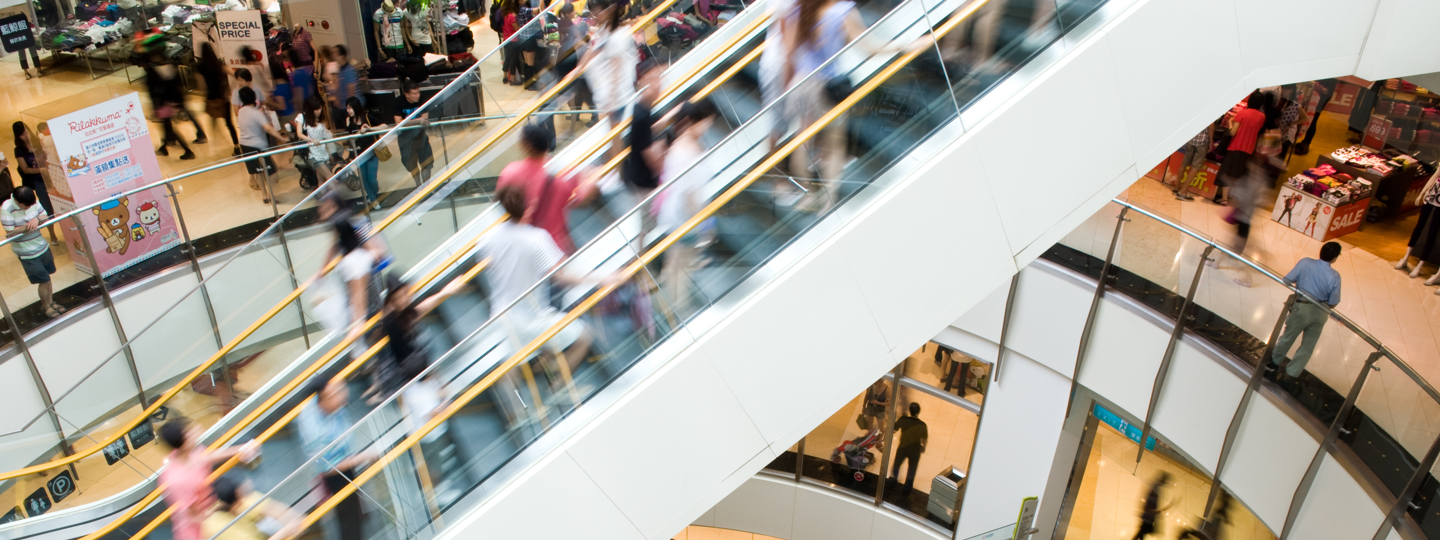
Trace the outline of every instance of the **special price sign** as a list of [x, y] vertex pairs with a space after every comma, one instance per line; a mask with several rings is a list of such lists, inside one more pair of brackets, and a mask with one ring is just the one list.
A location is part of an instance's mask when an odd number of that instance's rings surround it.
[[133, 195], [121, 197], [121, 193], [164, 179], [151, 147], [148, 127], [138, 94], [132, 93], [48, 121], [61, 166], [77, 206], [102, 203], [79, 217], [80, 229], [68, 223], [66, 237], [73, 240], [70, 248], [83, 255], [85, 246], [79, 240], [81, 233], [87, 237], [99, 269], [90, 268], [87, 256], [71, 257], [82, 271], [108, 276], [182, 243], [169, 205], [164, 203], [165, 187], [156, 187]]

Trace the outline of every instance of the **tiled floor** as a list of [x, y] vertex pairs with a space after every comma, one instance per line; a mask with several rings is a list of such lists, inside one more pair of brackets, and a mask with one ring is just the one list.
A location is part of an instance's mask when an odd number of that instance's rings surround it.
[[[250, 189], [241, 164], [181, 180], [180, 206], [190, 234], [196, 238], [274, 216], [270, 205], [262, 203], [260, 193]], [[45, 77], [25, 81], [14, 54], [0, 60], [0, 107], [17, 113], [106, 84], [146, 94], [143, 79], [128, 84], [123, 70], [92, 81], [82, 65], [73, 62], [49, 69]], [[483, 85], [482, 93], [486, 115], [502, 115], [518, 110], [538, 93], [502, 83], [499, 55], [486, 56], [500, 40], [483, 20], [472, 25], [477, 42], [474, 51], [477, 57], [484, 57], [478, 71]], [[223, 122], [202, 122], [210, 142], [192, 146], [199, 159], [181, 162], [177, 148], [172, 148], [170, 157], [158, 157], [162, 171], [168, 178], [231, 158], [231, 142]], [[442, 170], [447, 154], [453, 158], [476, 143], [492, 129], [504, 124], [493, 120], [482, 126], [450, 126], [442, 140], [437, 127], [431, 134], [437, 171]], [[15, 257], [0, 254], [0, 293], [12, 309], [37, 301], [37, 289], [26, 281]], [[299, 176], [289, 161], [289, 153], [276, 158], [280, 172], [275, 176], [278, 212], [285, 213], [310, 193], [297, 185]], [[88, 278], [73, 266], [67, 244], [54, 247], [58, 272], [54, 277], [57, 289]], [[381, 191], [387, 191], [414, 185], [397, 158], [380, 164]], [[583, 122], [573, 122], [563, 114], [556, 119], [562, 139], [584, 128]], [[487, 169], [492, 175], [515, 156], [513, 151], [502, 151]], [[203, 94], [189, 93], [189, 109], [203, 117]], [[0, 134], [0, 150], [9, 155], [14, 147], [13, 137], [8, 130]], [[194, 139], [194, 125], [176, 123], [181, 136], [188, 142]], [[151, 124], [151, 135], [157, 146], [161, 134], [158, 124]], [[131, 76], [140, 78], [140, 69], [131, 67]], [[41, 62], [48, 66], [51, 60], [47, 52]], [[400, 156], [399, 147], [392, 147], [392, 154]], [[149, 99], [141, 99], [148, 108]]]
[[[1158, 533], [1147, 538], [1168, 540], [1178, 538], [1181, 532], [1198, 524], [1211, 486], [1208, 477], [1151, 451], [1146, 453], [1137, 470], [1132, 470], [1137, 444], [1105, 425], [1100, 425], [1073, 508], [1069, 524], [1063, 535], [1064, 540], [1131, 540], [1139, 528], [1139, 515], [1150, 485], [1162, 470], [1172, 476], [1161, 492], [1162, 519], [1157, 520]], [[1234, 504], [1231, 511], [1229, 523], [1224, 526], [1222, 538], [1229, 540], [1272, 540], [1276, 537], [1252, 514], [1240, 504]]]
[[[1333, 266], [1342, 277], [1342, 300], [1337, 310], [1394, 352], [1432, 385], [1440, 383], [1440, 300], [1435, 288], [1392, 268], [1395, 263], [1348, 243], [1350, 236], [1340, 237], [1343, 252]], [[1223, 256], [1218, 269], [1205, 269], [1196, 294], [1196, 303], [1265, 340], [1270, 335], [1288, 293], [1284, 287]], [[1204, 244], [1132, 211], [1124, 228], [1115, 257], [1116, 264], [1182, 295], [1187, 292]], [[1385, 369], [1383, 360], [1378, 375], [1370, 377], [1357, 405], [1397, 439], [1413, 455], [1421, 456], [1440, 433], [1440, 404], [1435, 403], [1398, 369]], [[1143, 177], [1119, 197], [1159, 213], [1225, 245], [1234, 241], [1234, 227], [1223, 221], [1229, 210], [1205, 201], [1179, 203], [1166, 186]], [[1342, 392], [1350, 387], [1372, 348], [1355, 333], [1332, 321], [1328, 324], [1307, 370]], [[1268, 213], [1256, 215], [1246, 255], [1278, 275], [1285, 275], [1301, 257], [1317, 257], [1321, 243], [1269, 219]], [[1061, 243], [1104, 258], [1120, 208], [1109, 205], [1071, 233]], [[1376, 235], [1365, 243], [1385, 249], [1384, 237]], [[1398, 239], [1401, 246], [1408, 237]]]

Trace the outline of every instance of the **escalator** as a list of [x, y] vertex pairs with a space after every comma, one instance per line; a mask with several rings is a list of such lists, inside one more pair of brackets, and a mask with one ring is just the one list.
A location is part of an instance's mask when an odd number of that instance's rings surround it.
[[[489, 319], [435, 359], [420, 379], [439, 380], [454, 394], [442, 411], [429, 419], [405, 412], [398, 394], [362, 418], [320, 455], [339, 445], [368, 449], [379, 458], [334, 495], [315, 491], [315, 476], [327, 470], [316, 462], [286, 463], [284, 478], [250, 474], [267, 501], [283, 507], [309, 508], [301, 528], [322, 524], [332, 510], [358, 504], [369, 508], [363, 520], [366, 537], [403, 537], [454, 533], [488, 514], [502, 520], [501, 512], [470, 512], [522, 499], [530, 483], [516, 480], [576, 466], [572, 445], [595, 436], [587, 424], [617, 422], [632, 430], [647, 429], [620, 419], [635, 405], [701, 413], [678, 424], [647, 427], [687, 435], [709, 416], [685, 401], [705, 402], [719, 397], [713, 392], [652, 398], [650, 392], [681, 379], [690, 382], [720, 359], [692, 361], [700, 336], [730, 323], [726, 318], [767, 287], [753, 282], [785, 278], [782, 266], [814, 248], [808, 234], [838, 226], [835, 218], [852, 218], [918, 169], [911, 156], [937, 153], [960, 119], [959, 99], [974, 100], [1025, 63], [1062, 37], [1058, 20], [1015, 39], [985, 62], [952, 74], [927, 35], [942, 38], [963, 24], [984, 2], [904, 2], [871, 30], [876, 41], [915, 44], [905, 52], [869, 59], [850, 50], [832, 60], [834, 67], [858, 85], [853, 93], [813, 125], [788, 134], [774, 152], [767, 148], [775, 111], [753, 99], [747, 114], [741, 92], [717, 94], [713, 99], [726, 102], [722, 133], [711, 135], [713, 148], [686, 173], [613, 220], [556, 270], [570, 276], [613, 277], [599, 285], [568, 289], [558, 301], [540, 287], [518, 302], [559, 303], [570, 310], [560, 322], [532, 340], [518, 339], [515, 329], [526, 324], [510, 315], [511, 306], [493, 306]], [[807, 160], [786, 160], [847, 112], [853, 160], [836, 181], [808, 181]], [[709, 204], [674, 230], [651, 234], [633, 225], [658, 197], [684, 184]], [[721, 456], [737, 442], [712, 442], [712, 449], [685, 459], [723, 458], [730, 474], [767, 463], [773, 452]], [[563, 328], [578, 320], [595, 336], [595, 347], [574, 357]], [[749, 59], [761, 40], [758, 31], [729, 55]], [[670, 502], [649, 500], [656, 513], [689, 509]], [[565, 524], [532, 522], [526, 525], [546, 531]], [[604, 156], [586, 156], [594, 167], [606, 167]], [[626, 451], [653, 458], [655, 451], [629, 447]], [[133, 539], [149, 532], [131, 534], [121, 529], [111, 534]], [[518, 528], [507, 532], [531, 538], [538, 535]], [[806, 287], [817, 303], [825, 292]], [[737, 425], [707, 426], [725, 433]]]

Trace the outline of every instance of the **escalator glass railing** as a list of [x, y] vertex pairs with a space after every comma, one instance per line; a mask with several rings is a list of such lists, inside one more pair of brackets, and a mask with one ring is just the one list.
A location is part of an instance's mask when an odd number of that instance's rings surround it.
[[[293, 389], [309, 375], [314, 373], [336, 357], [336, 355], [344, 350], [346, 343], [343, 342], [334, 346], [328, 354], [315, 361], [314, 364], [305, 370], [300, 372], [294, 380], [284, 388], [279, 391], [274, 393], [266, 403], [256, 408], [250, 417], [256, 417], [259, 413], [268, 409]], [[231, 440], [245, 427], [248, 422], [239, 422], [216, 440], [215, 444], [219, 445]], [[373, 355], [374, 351], [383, 346], [383, 343], [371, 348], [371, 352], [351, 362], [339, 376], [342, 377], [349, 373], [354, 371], [363, 361]], [[758, 25], [752, 24], [743, 31], [739, 33], [727, 45], [717, 52], [721, 52], [742, 38], [747, 38], [754, 34]], [[461, 248], [456, 251], [455, 255], [451, 257], [445, 262], [435, 267], [435, 272], [449, 267], [459, 259], [469, 248]], [[403, 240], [397, 241], [394, 237], [387, 235], [387, 244], [392, 246], [408, 240]], [[554, 113], [550, 111], [535, 113], [532, 110], [525, 113], [534, 116], [547, 116]], [[397, 221], [392, 218], [388, 218], [380, 223], [379, 227], [384, 227]], [[313, 264], [312, 268], [319, 268], [321, 261], [317, 259], [307, 259], [308, 262]], [[402, 212], [410, 208], [416, 208], [416, 204], [401, 205], [400, 211]], [[303, 305], [300, 309], [300, 316], [304, 316], [309, 313], [305, 309], [314, 309]], [[316, 235], [318, 238], [310, 239], [313, 241], [325, 241], [323, 232]], [[481, 266], [477, 265], [471, 271], [467, 278], [473, 278], [473, 272], [478, 272]], [[287, 418], [271, 428], [283, 427], [284, 423], [288, 422], [288, 416]], [[444, 174], [449, 176], [454, 174], [456, 168], [453, 167]], [[290, 239], [293, 244], [295, 235], [288, 235], [286, 239]], [[404, 220], [400, 220], [401, 227], [410, 223]], [[153, 500], [153, 496], [145, 498], [142, 503]], [[400, 255], [400, 249], [393, 250], [396, 254], [398, 259]], [[134, 512], [130, 512], [124, 516], [127, 517], [133, 516]], [[402, 261], [399, 265], [402, 271], [405, 269]], [[455, 197], [453, 190], [447, 197]], [[690, 73], [691, 78], [696, 77], [697, 73]], [[687, 84], [692, 84], [691, 81], [681, 81]], [[313, 249], [320, 251], [324, 250], [318, 247]], [[434, 278], [434, 272], [429, 277]], [[311, 314], [312, 320], [316, 315]], [[228, 464], [227, 468], [234, 465]], [[425, 203], [419, 203], [423, 207]], [[473, 326], [477, 323], [469, 323]], [[734, 75], [732, 70], [729, 74]], [[406, 220], [414, 219], [407, 217]], [[266, 432], [273, 434], [273, 431]], [[322, 313], [319, 317], [324, 317]], [[297, 216], [289, 216], [293, 218]], [[135, 510], [139, 510], [138, 506]], [[300, 225], [298, 222], [296, 226]]]
[[[967, 47], [944, 40], [988, 2], [957, 2], [932, 15], [919, 1], [903, 3], [891, 17], [901, 22], [886, 40], [910, 45], [903, 54], [890, 53], [873, 58], [850, 48], [832, 62], [858, 86], [854, 92], [811, 124], [795, 130], [772, 152], [767, 145], [774, 104], [738, 128], [631, 213], [647, 212], [657, 199], [697, 194], [703, 207], [652, 242], [638, 244], [619, 232], [623, 218], [556, 270], [556, 274], [591, 282], [594, 292], [573, 290], [560, 301], [571, 309], [545, 330], [536, 326], [530, 308], [517, 312], [515, 305], [544, 306], [554, 301], [545, 288], [532, 290], [435, 361], [421, 378], [454, 389], [455, 397], [439, 411], [411, 411], [412, 424], [396, 420], [407, 416], [394, 400], [365, 418], [317, 455], [373, 452], [379, 459], [362, 470], [338, 471], [316, 459], [264, 492], [268, 501], [293, 507], [319, 474], [341, 474], [353, 479], [308, 514], [301, 525], [312, 526], [335, 510], [341, 523], [383, 528], [385, 535], [409, 538], [435, 525], [436, 517], [469, 507], [464, 497], [640, 358], [831, 211], [893, 171], [899, 159], [940, 129], [956, 128], [958, 93], [980, 94], [1060, 35], [1054, 15], [1023, 22], [1027, 32], [986, 34], [1009, 41], [987, 43], [990, 52], [953, 71], [941, 55], [945, 47]], [[872, 127], [855, 138], [861, 154], [834, 179], [808, 180], [809, 160], [777, 170], [795, 152], [828, 129], [835, 129], [846, 114], [847, 125]], [[475, 437], [464, 454], [447, 453], [444, 438]], [[355, 505], [381, 504], [386, 508], [356, 522]]]

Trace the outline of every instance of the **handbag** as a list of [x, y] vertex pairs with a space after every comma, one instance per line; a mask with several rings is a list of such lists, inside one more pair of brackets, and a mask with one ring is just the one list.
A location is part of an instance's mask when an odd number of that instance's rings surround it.
[[855, 89], [848, 76], [839, 75], [826, 82], [823, 88], [825, 95], [835, 104], [842, 102], [853, 94]]
[[374, 153], [377, 159], [382, 162], [388, 161], [392, 158], [392, 154], [387, 145], [386, 147], [383, 145], [376, 148]]

